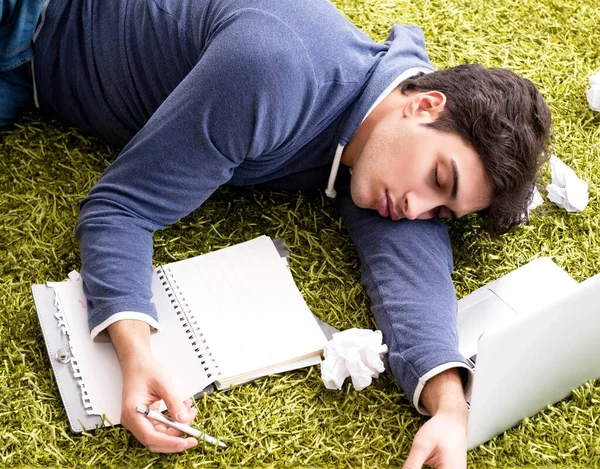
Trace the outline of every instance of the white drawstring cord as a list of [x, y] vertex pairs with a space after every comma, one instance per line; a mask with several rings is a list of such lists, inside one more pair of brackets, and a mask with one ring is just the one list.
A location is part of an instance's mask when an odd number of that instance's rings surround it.
[[337, 175], [342, 154], [344, 149], [344, 145], [338, 144], [334, 157], [330, 173], [327, 187], [325, 191], [326, 196], [332, 198], [336, 198], [336, 192], [334, 188], [335, 182]]

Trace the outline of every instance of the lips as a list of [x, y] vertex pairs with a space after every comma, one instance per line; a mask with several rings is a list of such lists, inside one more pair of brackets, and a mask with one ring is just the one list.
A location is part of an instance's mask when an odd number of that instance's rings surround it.
[[386, 190], [384, 194], [381, 198], [378, 207], [378, 213], [383, 217], [391, 217], [392, 220], [396, 221], [402, 218], [395, 206], [394, 200]]
[[386, 196], [388, 205], [389, 213], [392, 219], [392, 220], [396, 221], [401, 219], [401, 217], [396, 208], [394, 201], [389, 195], [386, 191]]
[[378, 208], [378, 212], [382, 217], [386, 217], [390, 216], [390, 210], [389, 199], [388, 195], [386, 191], [382, 197], [381, 197]]

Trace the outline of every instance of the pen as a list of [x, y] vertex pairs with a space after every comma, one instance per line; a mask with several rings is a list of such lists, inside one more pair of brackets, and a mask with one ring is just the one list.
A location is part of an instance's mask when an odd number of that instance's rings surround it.
[[159, 422], [165, 425], [212, 444], [222, 447], [226, 447], [226, 444], [216, 438], [191, 427], [191, 426], [178, 422], [166, 416], [159, 412], [150, 409], [143, 405], [138, 405], [135, 411], [142, 413], [148, 418]]

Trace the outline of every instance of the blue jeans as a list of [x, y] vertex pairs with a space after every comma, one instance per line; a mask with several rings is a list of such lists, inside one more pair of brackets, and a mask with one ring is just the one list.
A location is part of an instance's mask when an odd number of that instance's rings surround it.
[[44, 5], [44, 0], [0, 0], [0, 127], [8, 124], [15, 120], [21, 112], [32, 106], [33, 101], [31, 69], [32, 49], [32, 41], [39, 18]]

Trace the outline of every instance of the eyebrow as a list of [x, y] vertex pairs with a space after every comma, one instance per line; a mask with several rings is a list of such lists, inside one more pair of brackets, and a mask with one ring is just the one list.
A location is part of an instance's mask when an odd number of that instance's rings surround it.
[[454, 159], [452, 159], [452, 166], [453, 184], [451, 192], [451, 198], [452, 200], [456, 200], [458, 191], [459, 178], [458, 169], [456, 163]]

